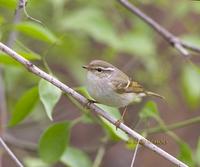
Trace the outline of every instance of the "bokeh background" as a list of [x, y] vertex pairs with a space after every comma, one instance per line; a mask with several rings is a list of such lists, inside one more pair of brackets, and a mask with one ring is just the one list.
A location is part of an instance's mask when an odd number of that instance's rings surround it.
[[[125, 117], [125, 123], [174, 156], [185, 162], [190, 166], [200, 166], [200, 53], [192, 53], [190, 60], [184, 58], [157, 33], [140, 19], [128, 11], [116, 1], [112, 0], [91, 1], [87, 0], [58, 0], [28, 1], [26, 9], [31, 16], [41, 21], [42, 25], [27, 18], [21, 9], [21, 18], [17, 25], [12, 24], [18, 0], [0, 0], [0, 40], [7, 44], [11, 33], [14, 31], [18, 34], [11, 48], [30, 60], [44, 70], [54, 75], [61, 81], [85, 95], [84, 83], [86, 72], [80, 67], [95, 59], [100, 59], [110, 62], [124, 71], [134, 80], [139, 82], [145, 87], [166, 97], [166, 101], [151, 97], [146, 98], [140, 103], [134, 104], [128, 107], [128, 111]], [[6, 126], [1, 132], [5, 140], [15, 154], [27, 167], [64, 166], [76, 167], [80, 166], [91, 167], [113, 167], [130, 166], [135, 146], [134, 141], [125, 141], [127, 136], [119, 133], [108, 123], [99, 119], [66, 95], [58, 96], [58, 100], [53, 109], [53, 122], [49, 120], [41, 99], [41, 92], [55, 91], [51, 87], [47, 90], [44, 82], [44, 91], [37, 87], [41, 82], [39, 78], [30, 73], [23, 67], [7, 56], [0, 52], [1, 82], [1, 97], [0, 106], [6, 111], [7, 115], [1, 123], [1, 127]], [[171, 32], [183, 40], [200, 47], [200, 1], [184, 0], [179, 1], [167, 0], [132, 0], [131, 2]], [[51, 138], [47, 139], [41, 145], [41, 135], [45, 133], [48, 127], [55, 123], [68, 120], [69, 124], [75, 120], [75, 124], [68, 133], [69, 142], [64, 154], [54, 162], [47, 163], [58, 150], [52, 152], [44, 151], [52, 147]], [[139, 167], [160, 165], [164, 167], [173, 166], [172, 164], [148, 149], [140, 147], [137, 154], [135, 165]], [[3, 167], [12, 167], [17, 166], [5, 152], [0, 149], [1, 163]], [[104, 109], [119, 117], [119, 111], [104, 106]], [[18, 113], [25, 113], [24, 118], [20, 117]], [[40, 91], [40, 96], [36, 93], [36, 89]], [[60, 134], [52, 132], [52, 136]], [[60, 146], [59, 141], [55, 145]], [[101, 163], [97, 163], [98, 159]]]

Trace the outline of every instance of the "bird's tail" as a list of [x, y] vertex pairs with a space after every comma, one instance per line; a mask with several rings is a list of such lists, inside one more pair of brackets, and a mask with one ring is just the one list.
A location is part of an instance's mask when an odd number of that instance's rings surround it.
[[149, 96], [153, 96], [158, 97], [165, 100], [165, 97], [156, 93], [150, 91], [146, 91], [145, 94]]

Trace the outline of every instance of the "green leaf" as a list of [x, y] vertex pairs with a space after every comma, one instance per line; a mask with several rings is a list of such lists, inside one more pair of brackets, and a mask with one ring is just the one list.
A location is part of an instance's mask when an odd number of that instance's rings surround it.
[[50, 167], [50, 165], [42, 161], [41, 159], [37, 158], [30, 157], [26, 157], [24, 160], [24, 163], [26, 167]]
[[89, 94], [86, 88], [82, 86], [83, 87], [79, 87], [75, 88], [76, 91], [88, 99], [92, 99], [92, 98]]
[[41, 59], [40, 55], [37, 54], [33, 52], [32, 52], [18, 51], [19, 54], [25, 58], [29, 60], [40, 60]]
[[200, 136], [198, 140], [197, 147], [195, 157], [195, 159], [197, 166], [200, 166]]
[[87, 154], [80, 150], [72, 147], [68, 147], [65, 151], [61, 158], [61, 162], [66, 165], [72, 167], [91, 167], [92, 165], [92, 163]]
[[[116, 126], [112, 124], [108, 121], [102, 117], [101, 118], [104, 124], [104, 128], [111, 139], [115, 141], [122, 140], [127, 141], [129, 138], [127, 134], [125, 133], [120, 129], [117, 129], [116, 131]], [[118, 119], [120, 119], [121, 116], [119, 110], [116, 108], [108, 106], [102, 104], [98, 104], [96, 105], [102, 109], [107, 112], [115, 118]]]
[[45, 110], [47, 114], [50, 119], [51, 121], [52, 119], [52, 115], [53, 109], [56, 104], [59, 100], [61, 96], [61, 92], [62, 93], [60, 89], [43, 79], [41, 79], [39, 83], [39, 95], [40, 99], [44, 106]]
[[[8, 65], [17, 66], [21, 66], [20, 63], [19, 63], [14, 59], [6, 54], [2, 52], [0, 52], [0, 64]], [[20, 55], [29, 60], [37, 60], [42, 58], [37, 54], [33, 52], [17, 51]]]
[[45, 42], [52, 43], [58, 42], [58, 40], [56, 36], [50, 31], [46, 28], [45, 29], [42, 25], [32, 22], [24, 22], [17, 24], [16, 27], [17, 30], [24, 33], [25, 34], [35, 39], [37, 39]]
[[[79, 111], [83, 111], [83, 116], [82, 114], [81, 122], [84, 123], [90, 124], [95, 123], [94, 119], [90, 111], [87, 111], [89, 110], [85, 107], [79, 104], [79, 102], [78, 102], [73, 98], [69, 96], [68, 97], [72, 102], [73, 103], [81, 110]], [[79, 93], [85, 97], [89, 99], [93, 99], [89, 94], [85, 87], [78, 87], [73, 89], [75, 90]]]
[[200, 68], [194, 65], [190, 65], [186, 64], [188, 65], [184, 67], [181, 78], [182, 88], [183, 94], [190, 107], [194, 108], [198, 106], [199, 106], [200, 96]]
[[17, 6], [17, 2], [19, 1], [15, 0], [0, 0], [0, 7], [6, 7], [11, 9], [15, 9]]
[[[69, 14], [62, 20], [61, 21], [61, 27], [64, 29], [75, 31], [75, 32], [80, 33], [80, 31], [90, 36], [96, 40], [102, 43], [104, 43], [113, 48], [119, 51], [121, 51], [131, 53], [135, 53], [135, 55], [141, 55], [146, 57], [147, 58], [151, 55], [155, 54], [156, 50], [155, 46], [152, 39], [143, 31], [139, 32], [133, 32], [135, 33], [130, 32], [122, 34], [118, 34], [116, 28], [112, 25], [112, 21], [104, 14], [103, 10], [99, 10], [98, 8], [91, 8], [87, 7], [87, 8], [82, 9]], [[146, 24], [145, 26], [142, 27], [146, 27]], [[78, 25], [76, 24], [79, 23]]]
[[189, 6], [189, 8], [191, 11], [196, 13], [199, 14], [200, 12], [199, 0], [195, 1], [194, 0], [192, 4], [191, 5], [191, 9]]
[[152, 57], [156, 52], [155, 46], [153, 41], [145, 34], [142, 32], [137, 32], [135, 33], [129, 32], [125, 34], [124, 34], [119, 42], [120, 44], [118, 48], [118, 50], [124, 51], [130, 53], [134, 53], [135, 55], [144, 56], [145, 58]]
[[19, 63], [15, 60], [9, 56], [1, 52], [0, 53], [0, 64], [8, 65], [15, 66], [20, 66], [20, 63]]
[[175, 14], [173, 15], [176, 16], [180, 18], [181, 17], [186, 16], [184, 15], [188, 14], [188, 13], [191, 9], [191, 5], [189, 8], [188, 4], [189, 5], [186, 1], [184, 1], [178, 5], [176, 9], [176, 10], [171, 11]]
[[129, 138], [129, 139], [126, 143], [126, 148], [132, 150], [134, 150], [135, 149], [137, 145], [137, 141], [135, 139]]
[[183, 142], [182, 141], [179, 145], [179, 154], [178, 158], [189, 166], [192, 167], [196, 166], [195, 165], [193, 159], [192, 151], [190, 147], [188, 146], [189, 145]]
[[[0, 25], [2, 25], [5, 21], [4, 17], [0, 15]], [[1, 37], [1, 36], [0, 35], [0, 37]]]
[[159, 112], [158, 112], [156, 103], [152, 101], [148, 101], [142, 109], [139, 114], [139, 117], [142, 119], [151, 118], [155, 118], [159, 116]]
[[19, 123], [27, 117], [31, 112], [38, 101], [39, 97], [38, 96], [38, 89], [37, 87], [33, 87], [27, 91], [20, 97], [15, 106], [13, 112], [12, 110], [12, 115], [10, 120], [9, 122], [9, 126], [11, 127]]
[[116, 48], [117, 48], [117, 43], [115, 42], [118, 42], [116, 32], [115, 34], [115, 30], [111, 23], [104, 14], [102, 10], [100, 10], [97, 8], [91, 8], [87, 7], [87, 8], [82, 9], [70, 14], [67, 16], [62, 20], [61, 21], [61, 26], [62, 28], [79, 32], [83, 32], [91, 36], [98, 41], [103, 43], [107, 43], [108, 45], [113, 46]]
[[30, 49], [26, 46], [27, 45], [17, 40], [16, 42], [15, 49], [17, 52], [18, 53], [21, 55], [25, 58], [29, 60], [40, 60], [41, 58], [41, 56]]
[[56, 123], [48, 128], [42, 135], [39, 142], [39, 154], [42, 159], [43, 160], [48, 163], [53, 163], [59, 160], [63, 154], [65, 150], [68, 146], [69, 139], [70, 135], [70, 131], [71, 125], [69, 122], [59, 122], [61, 123]]

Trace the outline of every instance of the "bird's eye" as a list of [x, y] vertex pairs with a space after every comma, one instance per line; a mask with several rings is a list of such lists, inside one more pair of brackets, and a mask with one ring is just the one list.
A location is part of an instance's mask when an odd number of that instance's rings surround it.
[[101, 68], [97, 68], [98, 73], [99, 72], [102, 72], [102, 69]]

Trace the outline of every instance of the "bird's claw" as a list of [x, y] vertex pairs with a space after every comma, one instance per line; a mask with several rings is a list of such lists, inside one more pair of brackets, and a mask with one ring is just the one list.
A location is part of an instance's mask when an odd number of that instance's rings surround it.
[[98, 103], [97, 101], [90, 99], [86, 99], [88, 100], [86, 104], [85, 103], [85, 107], [87, 107], [88, 108], [91, 104]]
[[124, 121], [120, 119], [118, 120], [113, 124], [116, 126], [116, 131], [118, 129], [120, 125], [120, 124]]

